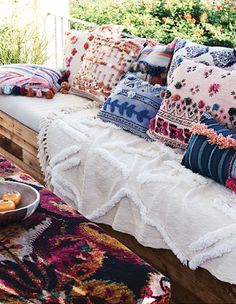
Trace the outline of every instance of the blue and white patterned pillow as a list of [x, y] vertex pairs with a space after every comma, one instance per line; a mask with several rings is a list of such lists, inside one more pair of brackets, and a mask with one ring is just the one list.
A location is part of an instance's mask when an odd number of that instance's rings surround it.
[[161, 102], [165, 92], [166, 87], [158, 85], [153, 86], [147, 82], [141, 80], [131, 73], [125, 75], [123, 79], [119, 83], [112, 94], [108, 98], [99, 112], [97, 116], [105, 122], [110, 122], [143, 138], [150, 139], [146, 132], [148, 128], [150, 120], [155, 116], [160, 107]]
[[213, 46], [215, 47], [207, 46], [195, 43], [179, 38], [176, 43], [172, 60], [168, 73], [167, 78], [167, 84], [171, 84], [173, 72], [178, 65], [177, 60], [178, 56], [182, 56], [188, 59], [190, 59], [196, 62], [205, 64], [206, 65], [215, 66], [223, 69], [230, 70], [236, 70], [236, 53], [234, 49], [223, 47]]
[[193, 133], [190, 139], [189, 144], [183, 158], [182, 163], [184, 166], [190, 169], [194, 172], [212, 178], [217, 182], [224, 185], [234, 191], [236, 191], [236, 132], [229, 129], [219, 123], [208, 113], [204, 113], [199, 124], [194, 125], [192, 131]]

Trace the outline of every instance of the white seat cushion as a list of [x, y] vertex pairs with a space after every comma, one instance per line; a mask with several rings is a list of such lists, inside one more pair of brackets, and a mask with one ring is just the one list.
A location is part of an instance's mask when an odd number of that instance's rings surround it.
[[0, 95], [0, 111], [2, 111], [36, 132], [39, 132], [40, 126], [40, 121], [51, 113], [53, 112], [70, 109], [78, 106], [82, 106], [87, 104], [91, 102], [86, 98], [73, 95], [69, 95], [58, 93], [56, 93], [53, 99], [35, 98], [37, 97], [32, 98], [24, 96], [14, 96], [12, 95], [8, 96], [4, 95]]

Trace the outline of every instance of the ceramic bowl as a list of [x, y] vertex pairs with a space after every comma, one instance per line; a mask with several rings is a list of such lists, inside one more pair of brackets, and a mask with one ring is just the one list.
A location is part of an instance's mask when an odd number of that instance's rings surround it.
[[16, 208], [15, 210], [6, 211], [4, 212], [0, 212], [0, 225], [6, 225], [14, 222], [15, 223], [27, 218], [32, 215], [38, 206], [40, 201], [40, 197], [39, 192], [32, 187], [21, 183], [16, 182], [4, 181], [5, 182], [0, 182], [0, 199], [4, 193], [10, 191], [18, 191], [20, 192], [22, 197], [21, 202]]

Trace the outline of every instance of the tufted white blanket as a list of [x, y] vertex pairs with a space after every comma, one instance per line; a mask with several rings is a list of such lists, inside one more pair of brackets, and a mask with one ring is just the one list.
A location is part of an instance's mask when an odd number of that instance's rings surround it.
[[181, 165], [182, 153], [174, 150], [158, 142], [154, 143], [147, 142], [110, 124], [106, 124], [94, 117], [98, 109], [89, 107], [72, 114], [52, 115], [43, 121], [39, 137], [40, 149], [39, 157], [49, 185], [53, 188], [54, 192], [76, 208], [90, 220], [111, 225], [116, 230], [132, 234], [142, 245], [158, 248], [170, 248], [183, 263], [194, 269], [200, 266], [207, 269], [220, 280], [236, 284], [236, 195], [229, 190], [209, 179], [193, 173]]

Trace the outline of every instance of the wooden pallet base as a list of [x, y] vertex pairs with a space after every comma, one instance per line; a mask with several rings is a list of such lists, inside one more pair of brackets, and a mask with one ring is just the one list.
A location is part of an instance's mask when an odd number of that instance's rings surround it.
[[40, 182], [44, 184], [44, 178], [40, 168], [39, 162], [37, 158], [38, 148], [37, 137], [37, 133], [33, 131], [17, 121], [6, 114], [0, 111], [0, 152], [19, 166], [26, 172]]

